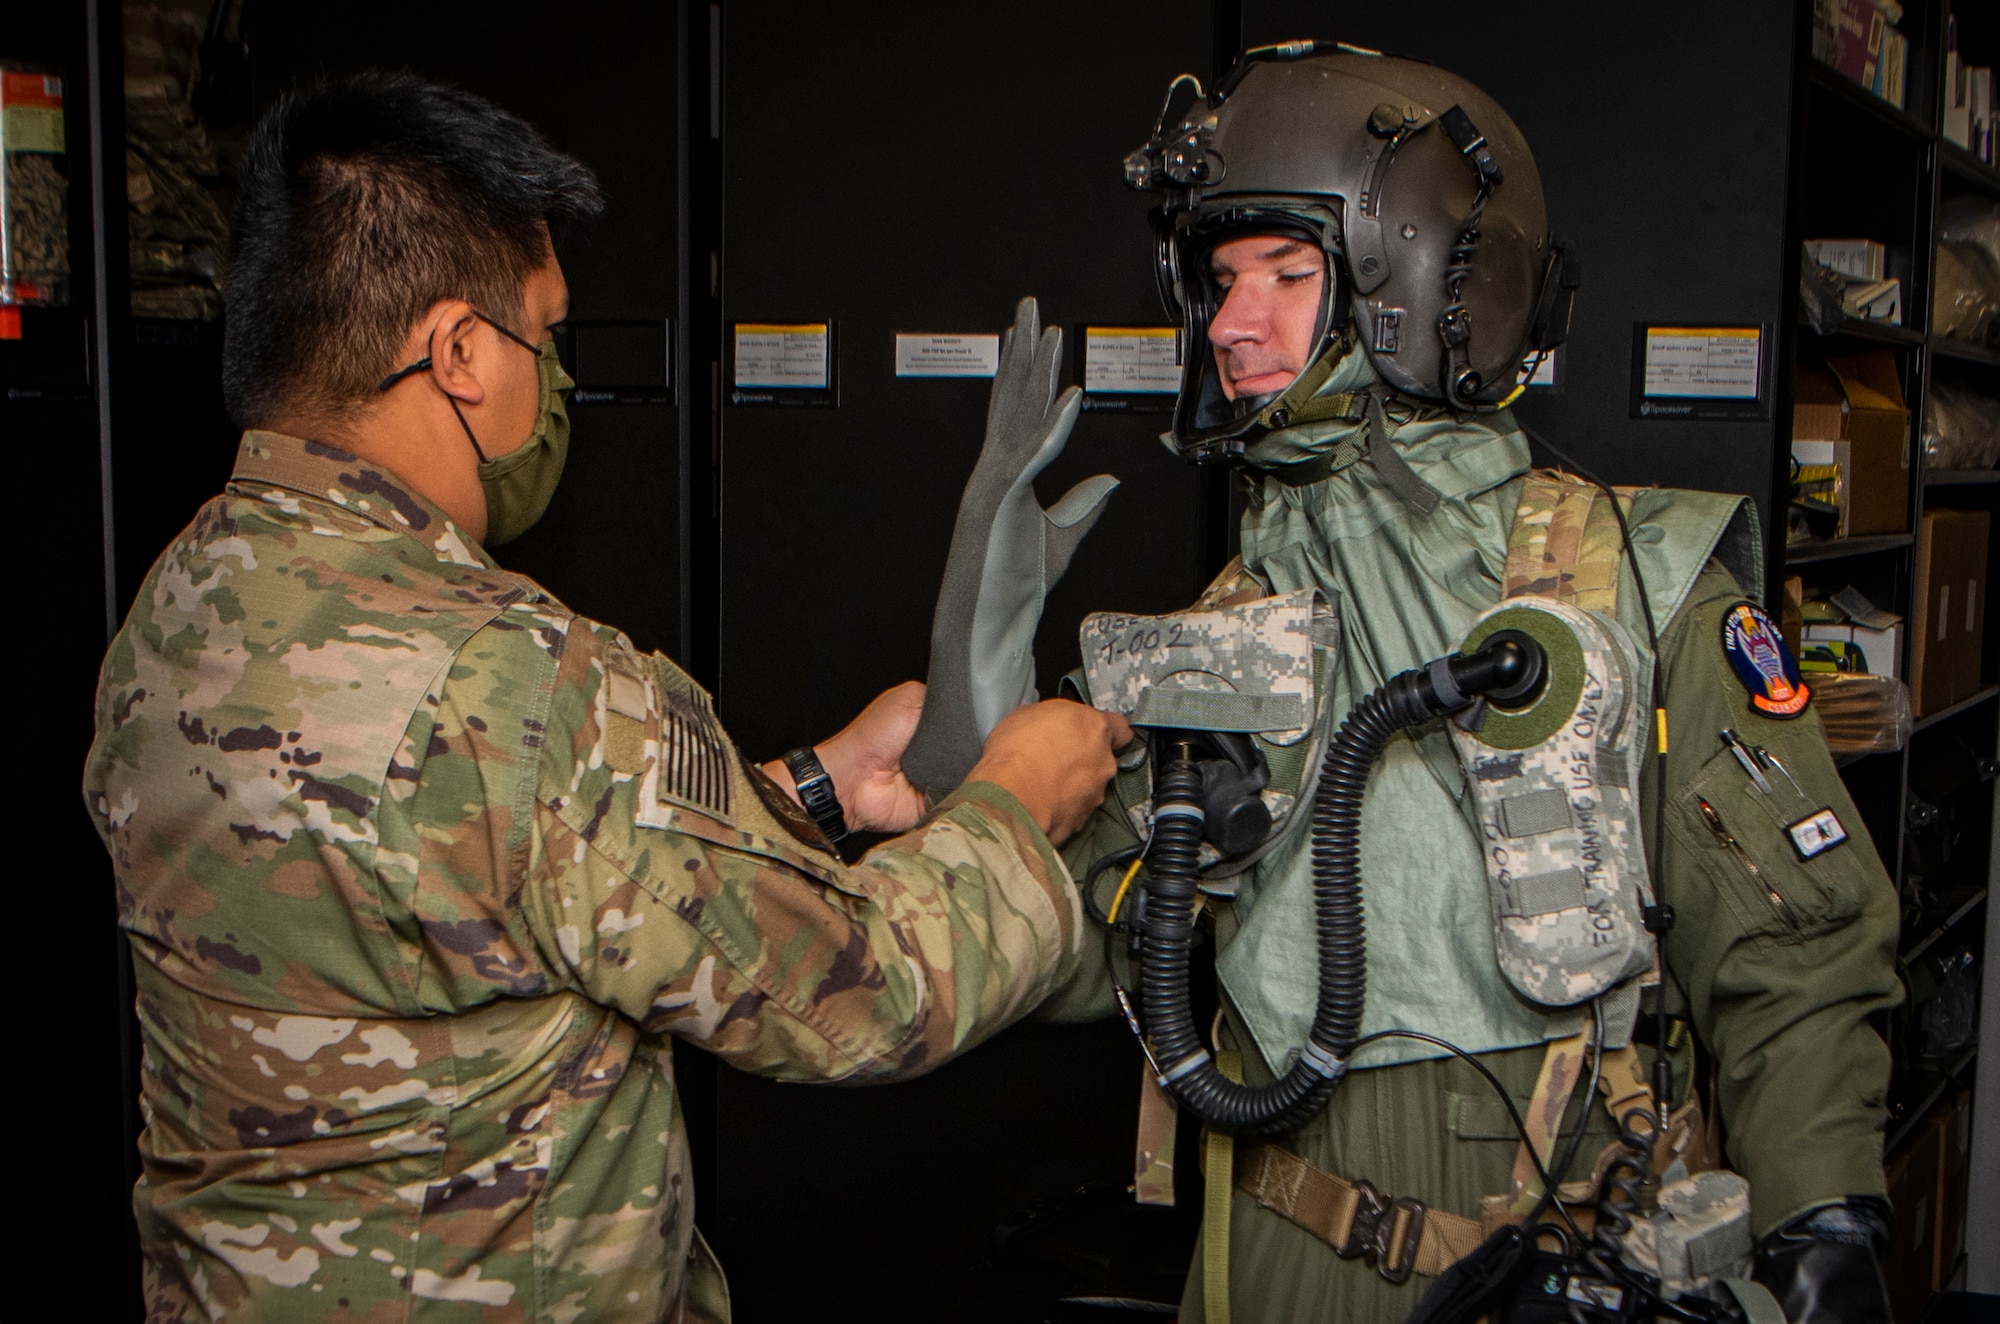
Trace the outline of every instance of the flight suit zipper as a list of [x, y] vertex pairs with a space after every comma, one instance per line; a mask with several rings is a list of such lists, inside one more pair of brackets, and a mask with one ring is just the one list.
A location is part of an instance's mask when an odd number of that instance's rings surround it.
[[1762, 888], [1771, 904], [1780, 916], [1789, 920], [1791, 912], [1784, 898], [1766, 879], [1747, 851], [1728, 829], [1714, 807], [1704, 798], [1696, 796], [1695, 801], [1708, 828], [1719, 844], [1733, 853], [1747, 869], [1753, 881]]

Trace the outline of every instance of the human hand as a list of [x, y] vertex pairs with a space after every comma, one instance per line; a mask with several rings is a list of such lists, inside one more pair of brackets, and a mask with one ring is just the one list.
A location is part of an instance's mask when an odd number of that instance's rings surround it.
[[[831, 779], [846, 821], [851, 831], [901, 832], [915, 826], [928, 810], [926, 799], [901, 770], [901, 760], [924, 708], [926, 685], [912, 681], [895, 686], [877, 697], [839, 733], [814, 748]], [[788, 776], [779, 783], [790, 786]]]
[[1116, 771], [1115, 751], [1131, 743], [1133, 732], [1125, 717], [1066, 700], [1051, 700], [1020, 706], [999, 720], [985, 741], [984, 752], [965, 780], [993, 782], [1018, 799], [1056, 845], [1079, 830], [1103, 800], [1106, 786]]

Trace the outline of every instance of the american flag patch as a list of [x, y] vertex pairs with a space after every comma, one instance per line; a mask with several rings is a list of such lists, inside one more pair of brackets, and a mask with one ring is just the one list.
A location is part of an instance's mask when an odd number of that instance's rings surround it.
[[662, 706], [656, 793], [660, 801], [689, 807], [726, 820], [730, 812], [731, 751], [711, 711], [689, 695], [669, 692]]

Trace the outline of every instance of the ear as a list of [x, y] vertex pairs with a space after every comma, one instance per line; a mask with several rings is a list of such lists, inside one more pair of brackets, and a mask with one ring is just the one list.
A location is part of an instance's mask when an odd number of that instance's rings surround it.
[[439, 388], [462, 403], [476, 405], [483, 401], [484, 389], [477, 375], [476, 355], [478, 348], [473, 334], [479, 325], [479, 320], [468, 301], [453, 299], [440, 301], [427, 311], [420, 325], [429, 328], [419, 354], [430, 357], [429, 375]]

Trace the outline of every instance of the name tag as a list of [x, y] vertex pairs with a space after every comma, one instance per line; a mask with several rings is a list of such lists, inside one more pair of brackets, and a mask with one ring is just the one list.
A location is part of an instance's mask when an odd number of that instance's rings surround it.
[[1848, 833], [1832, 809], [1823, 808], [1817, 812], [1787, 826], [1786, 831], [1801, 860], [1809, 860], [1848, 840]]

